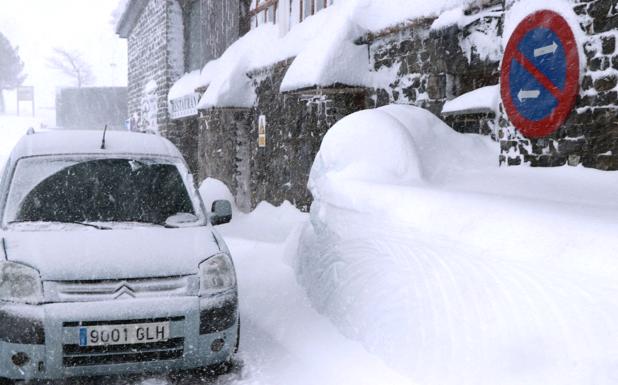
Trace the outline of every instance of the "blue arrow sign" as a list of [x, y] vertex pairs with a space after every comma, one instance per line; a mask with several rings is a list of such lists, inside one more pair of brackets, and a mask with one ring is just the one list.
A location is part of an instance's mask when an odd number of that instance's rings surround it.
[[[529, 64], [526, 68], [517, 60], [513, 60], [510, 76], [510, 91], [513, 96], [513, 103], [520, 114], [529, 120], [536, 121], [544, 119], [554, 111], [559, 103], [559, 99], [555, 92], [563, 90], [565, 85], [567, 70], [567, 61], [564, 48], [558, 36], [548, 28], [535, 28], [528, 32], [517, 46], [518, 50]], [[539, 75], [545, 78], [555, 87], [549, 87], [539, 81]]]

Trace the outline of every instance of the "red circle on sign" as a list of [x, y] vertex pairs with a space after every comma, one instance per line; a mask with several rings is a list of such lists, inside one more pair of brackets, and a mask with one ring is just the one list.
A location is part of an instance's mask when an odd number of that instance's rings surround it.
[[[545, 137], [553, 133], [564, 123], [574, 106], [579, 89], [579, 75], [580, 71], [578, 50], [574, 35], [569, 25], [563, 17], [557, 13], [549, 10], [542, 10], [529, 15], [517, 26], [509, 40], [503, 57], [500, 80], [501, 98], [508, 117], [512, 124], [525, 136], [531, 138], [538, 138]], [[526, 34], [536, 28], [545, 28], [550, 30], [558, 36], [564, 48], [567, 68], [564, 89], [560, 90], [555, 86], [543, 81], [539, 81], [548, 88], [553, 87], [558, 94], [557, 99], [558, 103], [556, 108], [546, 118], [536, 121], [524, 117], [517, 109], [513, 100], [516, 96], [511, 94], [510, 87], [510, 73], [513, 60], [519, 61], [524, 56], [517, 47]]]

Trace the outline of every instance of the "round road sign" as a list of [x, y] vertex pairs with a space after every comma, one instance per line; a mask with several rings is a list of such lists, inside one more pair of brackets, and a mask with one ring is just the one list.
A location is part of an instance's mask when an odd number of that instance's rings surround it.
[[575, 37], [570, 27], [563, 17], [554, 11], [542, 10], [529, 15], [517, 26], [509, 40], [503, 57], [500, 82], [501, 98], [507, 114], [513, 125], [528, 138], [538, 138], [548, 136], [557, 130], [564, 122], [573, 108], [579, 88], [579, 56]]

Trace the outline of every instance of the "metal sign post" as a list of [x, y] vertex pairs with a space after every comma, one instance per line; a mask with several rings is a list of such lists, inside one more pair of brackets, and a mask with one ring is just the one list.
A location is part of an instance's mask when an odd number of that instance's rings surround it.
[[574, 34], [565, 19], [557, 13], [547, 10], [542, 10], [527, 16], [515, 29], [507, 44], [502, 63], [500, 85], [502, 101], [509, 119], [516, 128], [527, 138], [538, 138], [545, 137], [555, 132], [565, 121], [572, 110], [578, 93], [580, 68], [578, 50]]

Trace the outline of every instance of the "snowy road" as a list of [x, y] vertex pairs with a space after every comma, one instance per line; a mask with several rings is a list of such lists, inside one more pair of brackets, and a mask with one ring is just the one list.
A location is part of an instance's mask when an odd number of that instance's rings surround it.
[[324, 186], [322, 198], [312, 209], [312, 227], [307, 214], [300, 213], [288, 203], [278, 208], [262, 202], [251, 215], [237, 214], [232, 223], [218, 227], [232, 252], [238, 275], [241, 318], [241, 343], [237, 365], [230, 374], [214, 377], [190, 373], [65, 380], [62, 385], [108, 384], [113, 385], [269, 385], [414, 384], [425, 385], [500, 384], [613, 385], [618, 383], [618, 267], [615, 255], [618, 211], [616, 174], [567, 167], [547, 170], [524, 168], [474, 170], [440, 179], [440, 183], [400, 185], [334, 179]]
[[63, 385], [107, 384], [120, 385], [166, 385], [170, 384], [187, 385], [202, 384], [225, 385], [282, 385], [401, 384], [412, 383], [385, 366], [377, 357], [367, 353], [360, 343], [351, 341], [342, 335], [327, 318], [317, 313], [312, 307], [304, 291], [297, 283], [293, 270], [286, 261], [286, 240], [298, 224], [303, 223], [309, 218], [289, 206], [279, 209], [263, 203], [252, 215], [241, 216], [230, 224], [219, 227], [234, 257], [238, 276], [241, 314], [241, 344], [237, 367], [229, 374], [218, 377], [207, 377], [199, 374], [185, 373], [170, 375], [132, 376], [101, 379], [77, 379], [62, 381]]

